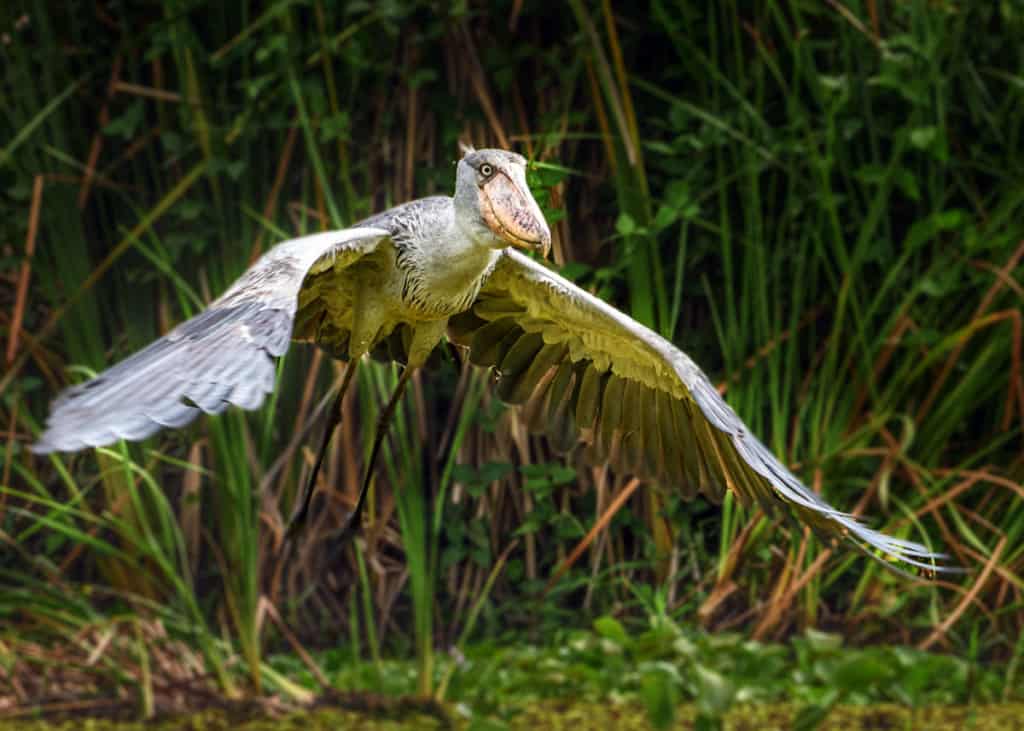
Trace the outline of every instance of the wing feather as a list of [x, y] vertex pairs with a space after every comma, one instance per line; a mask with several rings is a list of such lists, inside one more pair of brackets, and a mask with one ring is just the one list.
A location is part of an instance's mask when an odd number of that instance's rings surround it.
[[[497, 369], [498, 393], [503, 399], [518, 403], [538, 372], [561, 367], [559, 360], [573, 363], [578, 377], [567, 408], [548, 415], [567, 413], [574, 417], [574, 432], [586, 445], [582, 453], [590, 459], [605, 461], [620, 469], [675, 483], [687, 499], [698, 490], [717, 502], [729, 488], [745, 504], [756, 503], [772, 516], [782, 508], [824, 537], [846, 538], [875, 558], [878, 553], [908, 565], [937, 569], [936, 560], [943, 557], [912, 541], [892, 537], [863, 526], [855, 518], [830, 506], [796, 477], [746, 427], [697, 365], [668, 341], [524, 255], [510, 249], [505, 251], [471, 309], [451, 319], [449, 333], [455, 342], [469, 347], [472, 363]], [[531, 427], [539, 431], [550, 430], [541, 410], [530, 409]], [[553, 384], [542, 381], [546, 399], [553, 399]], [[542, 348], [544, 357], [528, 364]]]
[[307, 274], [332, 267], [344, 268], [373, 250], [390, 234], [378, 228], [352, 228], [298, 238], [281, 243], [262, 257], [207, 309], [170, 331], [166, 335], [87, 382], [65, 390], [55, 399], [43, 434], [31, 448], [38, 453], [68, 451], [109, 444], [119, 439], [141, 440], [166, 427], [182, 427], [201, 413], [217, 414], [232, 404], [248, 410], [258, 408], [275, 383], [275, 359], [289, 348], [300, 289]]

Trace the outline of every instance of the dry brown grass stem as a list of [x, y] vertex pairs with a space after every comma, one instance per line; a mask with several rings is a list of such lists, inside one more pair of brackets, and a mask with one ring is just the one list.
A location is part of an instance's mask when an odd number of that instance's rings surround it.
[[877, 46], [880, 42], [877, 34], [868, 29], [860, 19], [848, 8], [837, 0], [826, 0], [829, 5], [853, 27], [869, 39]]
[[[296, 123], [291, 126], [279, 157], [273, 182], [264, 204], [262, 212], [264, 218], [272, 221], [274, 212], [277, 207], [281, 191], [291, 164], [300, 126]], [[250, 264], [254, 263], [261, 255], [263, 251], [264, 230], [261, 226], [257, 232], [250, 251], [249, 260]]]
[[[123, 93], [135, 96], [173, 103], [180, 103], [186, 101], [182, 95], [176, 92], [172, 92], [157, 88], [116, 80], [112, 85], [113, 92]], [[191, 104], [199, 104], [198, 100], [187, 100]]]
[[310, 672], [318, 684], [323, 688], [331, 688], [331, 683], [309, 653], [281, 617], [275, 605], [265, 596], [261, 596], [259, 600], [260, 610], [266, 613]]
[[492, 99], [472, 34], [465, 25], [460, 25], [455, 29], [465, 51], [464, 59], [466, 62], [468, 77], [481, 108], [500, 147], [508, 149], [510, 145], [509, 141]]
[[40, 213], [44, 186], [44, 175], [35, 175], [33, 182], [32, 195], [24, 253], [18, 280], [14, 309], [11, 319], [8, 342], [6, 353], [6, 364], [9, 368], [13, 363], [18, 347], [18, 338], [26, 306], [28, 287], [31, 275], [33, 258], [38, 234]]
[[[1001, 269], [1002, 275], [997, 275], [996, 280], [986, 293], [976, 309], [971, 322], [965, 330], [965, 337], [952, 351], [934, 381], [932, 387], [918, 410], [915, 418], [919, 421], [924, 418], [941, 392], [968, 342], [970, 336], [987, 326], [1004, 318], [993, 319], [984, 317], [996, 297], [1006, 286], [1006, 282], [1012, 279], [1012, 273], [1024, 255], [1024, 242], [1023, 240]], [[1024, 377], [1020, 365], [1020, 316], [1018, 311], [1015, 329], [1014, 358], [1016, 378], [1010, 378], [1011, 388], [1015, 380], [1020, 385]], [[1024, 419], [1024, 404], [1022, 404], [1022, 419]], [[1024, 384], [1019, 387], [1024, 390]]]
[[119, 78], [122, 61], [122, 56], [118, 53], [113, 61], [105, 99], [99, 113], [97, 129], [92, 139], [86, 165], [86, 171], [85, 178], [81, 187], [77, 201], [79, 210], [84, 210], [92, 187], [92, 181], [100, 155], [102, 151], [104, 138], [103, 129], [110, 121], [109, 108], [115, 93], [116, 85]]
[[542, 592], [542, 596], [546, 595], [550, 590], [572, 566], [600, 533], [604, 530], [630, 497], [642, 484], [639, 479], [633, 478], [622, 488], [586, 535], [572, 550], [552, 574]]
[[[610, 0], [602, 0], [601, 7], [617, 86], [617, 97], [621, 102], [624, 127], [620, 132], [628, 139], [627, 150], [631, 149], [630, 162], [638, 170], [643, 170], [643, 153], [637, 120], [623, 55]], [[639, 175], [639, 181], [645, 185], [645, 176]]]
[[998, 561], [1007, 543], [1006, 535], [1000, 539], [977, 579], [955, 608], [945, 617], [927, 638], [918, 645], [919, 649], [926, 650], [930, 648], [944, 636], [963, 614], [985, 586], [994, 569], [998, 565]]

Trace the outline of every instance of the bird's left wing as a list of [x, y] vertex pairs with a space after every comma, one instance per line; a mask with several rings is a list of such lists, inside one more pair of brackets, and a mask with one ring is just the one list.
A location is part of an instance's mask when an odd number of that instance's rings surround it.
[[477, 365], [496, 369], [498, 394], [507, 402], [523, 404], [528, 425], [567, 448], [580, 439], [585, 445], [584, 454], [592, 462], [609, 462], [618, 468], [679, 488], [688, 499], [698, 490], [718, 501], [728, 488], [745, 504], [756, 502], [769, 516], [786, 507], [820, 534], [848, 538], [864, 549], [871, 548], [904, 563], [933, 569], [936, 556], [923, 545], [889, 536], [861, 525], [851, 516], [833, 508], [806, 487], [747, 428], [688, 355], [657, 334], [524, 255], [506, 249], [471, 310], [450, 320], [449, 333], [454, 342], [470, 347], [470, 360]]
[[232, 404], [247, 409], [257, 409], [274, 386], [274, 359], [286, 351], [290, 343], [299, 292], [307, 275], [331, 268], [344, 268], [375, 250], [390, 234], [379, 228], [357, 227], [296, 238], [279, 244], [264, 255], [203, 312], [181, 324], [150, 345], [88, 381], [65, 390], [53, 403], [44, 432], [31, 449], [38, 453], [68, 451], [109, 444], [119, 439], [140, 440], [165, 427], [181, 427], [202, 413], [219, 413]]

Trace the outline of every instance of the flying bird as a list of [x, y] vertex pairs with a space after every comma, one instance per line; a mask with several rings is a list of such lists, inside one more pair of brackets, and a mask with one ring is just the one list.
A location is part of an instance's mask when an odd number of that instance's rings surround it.
[[304, 520], [325, 448], [340, 415], [340, 402], [362, 357], [376, 350], [395, 355], [406, 364], [378, 425], [358, 501], [345, 526], [352, 526], [361, 509], [377, 452], [407, 380], [445, 337], [468, 350], [471, 363], [492, 370], [499, 397], [510, 404], [522, 404], [528, 426], [564, 449], [581, 443], [581, 457], [679, 489], [689, 499], [699, 491], [716, 502], [730, 489], [743, 504], [757, 503], [768, 515], [789, 514], [824, 536], [848, 539], [870, 555], [933, 571], [940, 556], [920, 544], [879, 533], [831, 506], [806, 486], [751, 433], [693, 360], [673, 344], [522, 252], [549, 253], [551, 232], [526, 182], [526, 161], [521, 155], [497, 149], [467, 150], [458, 163], [454, 196], [432, 196], [400, 205], [347, 228], [289, 240], [271, 249], [204, 311], [90, 381], [66, 389], [54, 402], [44, 431], [32, 448], [37, 453], [75, 450], [146, 438], [165, 427], [182, 427], [202, 413], [219, 414], [230, 405], [256, 410], [275, 385], [275, 361], [295, 341], [315, 343], [334, 357], [349, 360], [315, 466], [290, 522], [289, 533]]

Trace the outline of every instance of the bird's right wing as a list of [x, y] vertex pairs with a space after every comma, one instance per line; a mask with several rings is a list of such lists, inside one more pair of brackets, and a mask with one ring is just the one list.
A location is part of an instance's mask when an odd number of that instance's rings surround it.
[[110, 444], [120, 439], [140, 440], [165, 427], [182, 427], [201, 413], [219, 413], [231, 404], [247, 409], [257, 409], [274, 386], [275, 359], [289, 348], [299, 292], [307, 275], [333, 268], [342, 269], [377, 249], [390, 233], [380, 228], [358, 227], [306, 236], [283, 242], [264, 255], [203, 312], [181, 324], [150, 345], [88, 381], [65, 390], [54, 402], [44, 432], [31, 448], [36, 453], [67, 451]]
[[687, 498], [699, 490], [716, 501], [730, 488], [744, 504], [757, 503], [770, 516], [787, 510], [824, 536], [848, 538], [862, 548], [914, 566], [932, 569], [938, 556], [922, 545], [874, 531], [831, 506], [807, 487], [753, 435], [693, 361], [670, 342], [521, 253], [508, 248], [498, 262], [472, 309], [449, 320], [449, 334], [456, 343], [468, 346], [473, 364], [496, 369], [498, 395], [509, 403], [523, 403], [527, 425], [568, 448], [577, 439], [585, 443], [584, 456], [590, 462], [609, 462], [622, 470], [677, 486]]

